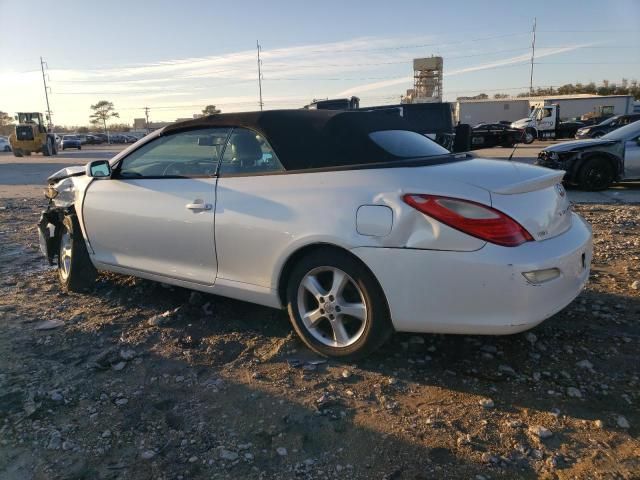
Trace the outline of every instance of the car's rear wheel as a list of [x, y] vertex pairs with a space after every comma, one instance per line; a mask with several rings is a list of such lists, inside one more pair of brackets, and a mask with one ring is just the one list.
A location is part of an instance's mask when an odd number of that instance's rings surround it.
[[606, 160], [602, 158], [592, 158], [586, 162], [580, 171], [579, 181], [579, 185], [581, 189], [589, 191], [596, 191], [603, 190], [609, 187], [613, 180], [613, 170], [611, 164]]
[[78, 221], [75, 215], [65, 215], [61, 229], [58, 257], [58, 276], [62, 287], [66, 290], [76, 292], [84, 291], [92, 287], [96, 276], [96, 271], [90, 259], [87, 251], [86, 244], [83, 238]]
[[295, 330], [307, 346], [323, 356], [343, 358], [358, 358], [368, 354], [383, 344], [393, 331], [384, 294], [377, 281], [364, 265], [345, 252], [330, 250], [319, 250], [305, 257], [296, 265], [291, 274], [287, 290], [288, 311]]

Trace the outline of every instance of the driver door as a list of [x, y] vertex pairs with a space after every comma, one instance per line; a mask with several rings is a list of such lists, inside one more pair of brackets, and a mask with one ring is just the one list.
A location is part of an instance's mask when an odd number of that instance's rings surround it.
[[95, 260], [106, 267], [113, 266], [143, 273], [149, 273], [205, 285], [214, 284], [217, 272], [217, 264], [214, 235], [214, 222], [216, 175], [222, 147], [229, 133], [227, 128], [210, 128], [186, 131], [159, 137], [142, 146], [124, 158], [114, 169], [112, 178], [93, 181], [87, 190], [82, 212], [88, 238]]

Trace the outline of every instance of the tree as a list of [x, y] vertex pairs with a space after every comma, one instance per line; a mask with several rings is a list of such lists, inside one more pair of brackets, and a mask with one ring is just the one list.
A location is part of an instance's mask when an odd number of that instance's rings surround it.
[[202, 114], [205, 116], [217, 114], [221, 113], [221, 109], [217, 109], [215, 105], [208, 105], [202, 110]]
[[93, 112], [90, 116], [91, 123], [97, 125], [102, 124], [105, 132], [108, 136], [107, 127], [107, 121], [112, 118], [119, 118], [119, 114], [115, 111], [114, 104], [108, 101], [102, 100], [95, 104], [90, 106]]
[[77, 132], [81, 134], [87, 134], [89, 133], [89, 129], [86, 127], [82, 126], [77, 129]]
[[0, 134], [5, 135], [9, 135], [13, 130], [13, 117], [6, 113], [7, 112], [0, 111]]

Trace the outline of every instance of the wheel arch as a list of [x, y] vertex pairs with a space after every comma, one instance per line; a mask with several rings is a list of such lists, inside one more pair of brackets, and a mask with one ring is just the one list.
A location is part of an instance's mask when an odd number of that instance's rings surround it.
[[372, 270], [357, 256], [348, 249], [337, 245], [326, 242], [317, 242], [302, 246], [289, 255], [283, 264], [278, 277], [277, 288], [278, 298], [283, 306], [287, 305], [286, 295], [287, 285], [292, 272], [298, 262], [306, 256], [317, 251], [334, 251], [344, 253], [352, 258], [368, 271], [378, 285], [383, 293], [384, 301], [390, 313], [389, 305], [380, 282]]
[[613, 169], [614, 175], [614, 180], [619, 180], [622, 170], [622, 163], [620, 159], [616, 156], [610, 153], [601, 151], [595, 151], [593, 152], [585, 153], [577, 164], [575, 168], [575, 173], [577, 177], [580, 173], [584, 167], [587, 162], [593, 159], [602, 159], [606, 161], [610, 164]]

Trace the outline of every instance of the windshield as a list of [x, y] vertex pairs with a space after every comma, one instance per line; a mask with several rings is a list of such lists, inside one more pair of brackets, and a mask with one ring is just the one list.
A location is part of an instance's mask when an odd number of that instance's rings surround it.
[[421, 134], [412, 131], [404, 130], [388, 130], [384, 131], [370, 132], [369, 136], [377, 145], [393, 156], [403, 158], [412, 158], [425, 157], [448, 154], [448, 150]]
[[607, 119], [599, 123], [598, 126], [605, 126], [610, 124], [613, 122], [618, 120], [620, 118], [616, 116]]
[[605, 140], [631, 140], [640, 136], [640, 121], [637, 121], [613, 131], [605, 135], [601, 138]]
[[78, 137], [67, 135], [66, 135], [62, 138], [65, 140], [76, 140], [77, 138]]

